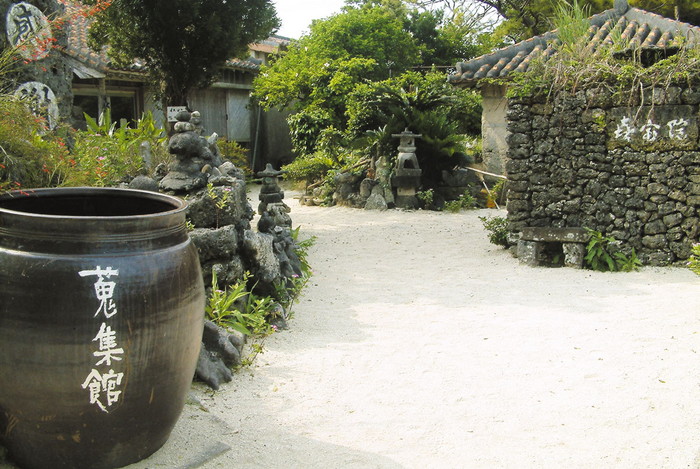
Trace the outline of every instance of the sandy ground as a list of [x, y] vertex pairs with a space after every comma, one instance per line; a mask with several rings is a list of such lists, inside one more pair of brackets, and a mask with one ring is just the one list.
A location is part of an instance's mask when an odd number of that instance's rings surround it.
[[319, 238], [309, 254], [316, 273], [295, 311], [289, 330], [270, 336], [256, 362], [215, 393], [195, 384], [188, 404], [169, 441], [157, 454], [129, 468], [605, 468], [700, 468], [700, 278], [683, 268], [648, 268], [629, 274], [525, 267], [500, 248], [490, 244], [477, 216], [502, 214], [496, 211], [450, 213], [389, 211], [383, 213], [341, 208], [303, 207], [289, 200], [295, 225], [302, 225], [302, 234]]

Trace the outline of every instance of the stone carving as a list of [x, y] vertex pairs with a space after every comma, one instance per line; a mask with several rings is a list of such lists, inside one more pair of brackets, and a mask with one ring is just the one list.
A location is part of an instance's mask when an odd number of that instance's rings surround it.
[[6, 30], [9, 43], [13, 46], [19, 46], [18, 50], [20, 54], [25, 60], [30, 61], [40, 60], [49, 55], [49, 49], [43, 42], [52, 35], [51, 29], [48, 21], [44, 13], [35, 6], [24, 2], [20, 2], [11, 6], [8, 10], [6, 18]]
[[59, 119], [59, 111], [56, 97], [52, 89], [46, 84], [36, 81], [32, 81], [21, 84], [14, 93], [15, 96], [23, 100], [27, 103], [34, 114], [45, 119], [49, 129], [54, 129], [58, 123]]

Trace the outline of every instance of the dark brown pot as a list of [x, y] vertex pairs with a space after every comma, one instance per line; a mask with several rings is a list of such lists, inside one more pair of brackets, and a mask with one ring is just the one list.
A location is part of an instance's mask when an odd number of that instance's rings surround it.
[[197, 253], [188, 236], [185, 223], [185, 203], [176, 198], [156, 193], [132, 190], [89, 188], [60, 188], [8, 193], [0, 197], [0, 442], [19, 466], [29, 468], [113, 468], [136, 462], [152, 454], [165, 443], [182, 410], [192, 380], [201, 343], [204, 313], [204, 292]]

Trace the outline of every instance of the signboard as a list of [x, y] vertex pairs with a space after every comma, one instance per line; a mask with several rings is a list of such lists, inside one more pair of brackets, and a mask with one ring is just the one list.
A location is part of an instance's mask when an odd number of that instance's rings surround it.
[[619, 108], [613, 109], [608, 112], [609, 127], [608, 125], [609, 147], [614, 148], [627, 146], [637, 149], [646, 149], [660, 145], [664, 150], [677, 149], [696, 149], [699, 133], [697, 111], [695, 107], [687, 105], [659, 106], [645, 106], [635, 109]]
[[187, 111], [187, 110], [186, 106], [168, 106], [167, 109], [167, 118], [168, 122], [177, 122], [176, 116], [179, 112], [183, 111]]

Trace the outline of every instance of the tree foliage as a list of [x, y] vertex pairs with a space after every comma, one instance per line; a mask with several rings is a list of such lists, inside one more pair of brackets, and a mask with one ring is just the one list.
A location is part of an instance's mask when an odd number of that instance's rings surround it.
[[[492, 9], [504, 20], [498, 27], [496, 34], [507, 36], [517, 41], [529, 38], [536, 35], [542, 34], [553, 29], [551, 18], [555, 17], [557, 9], [561, 6], [562, 0], [474, 0], [480, 4]], [[663, 0], [629, 0], [630, 6], [656, 13], [669, 18], [676, 18], [676, 10], [679, 20], [695, 25], [700, 25], [700, 0], [679, 0], [675, 2], [667, 2]], [[611, 0], [586, 0], [580, 2], [581, 6], [586, 8], [592, 15], [613, 7]], [[452, 3], [465, 0], [427, 0], [423, 3], [435, 4]]]
[[[245, 52], [248, 44], [266, 37], [280, 25], [271, 0], [222, 1], [218, 0], [113, 0], [110, 6], [96, 15], [95, 20], [90, 29], [90, 42], [93, 47], [110, 46], [110, 56], [116, 66], [130, 66], [136, 59], [144, 62], [153, 81], [163, 85], [162, 91], [169, 105], [185, 105], [189, 90], [210, 84], [226, 61]], [[92, 4], [97, 0], [82, 0], [87, 4]]]
[[418, 48], [408, 32], [403, 30], [402, 23], [389, 12], [379, 8], [353, 8], [326, 20], [317, 20], [312, 23], [310, 33], [291, 45], [285, 55], [269, 67], [265, 67], [255, 82], [255, 95], [265, 107], [301, 109], [315, 103], [335, 111], [335, 117], [342, 115], [343, 109], [339, 109], [346, 93], [357, 83], [364, 80], [379, 80], [387, 78], [392, 73], [400, 73], [419, 62]]
[[[456, 89], [446, 83], [446, 74], [429, 69], [434, 63], [450, 66], [479, 52], [478, 34], [464, 14], [438, 10], [420, 9], [403, 0], [349, 0], [341, 13], [327, 19], [313, 21], [308, 34], [292, 44], [286, 53], [261, 72], [254, 82], [254, 96], [264, 108], [286, 108], [293, 111], [288, 119], [296, 160], [287, 170], [289, 175], [308, 180], [342, 168], [361, 172], [363, 162], [368, 162], [379, 154], [395, 157], [397, 141], [391, 135], [408, 128], [425, 136], [419, 142], [419, 153], [425, 161], [425, 174], [455, 166], [454, 156], [463, 150], [464, 134], [480, 132], [480, 99], [475, 92]], [[413, 70], [422, 65], [422, 73]]]
[[[474, 136], [480, 134], [481, 100], [479, 94], [473, 90], [459, 89], [447, 84], [442, 73], [427, 73], [408, 72], [402, 75], [379, 82], [363, 84], [357, 87], [350, 96], [348, 108], [348, 134], [357, 138], [374, 133], [379, 154], [392, 156], [396, 153], [397, 139], [391, 136], [407, 129], [424, 136], [416, 141], [418, 159], [426, 179], [437, 181], [443, 169], [449, 169], [460, 162], [457, 158], [464, 150], [464, 135]], [[381, 132], [371, 132], [379, 128]]]

